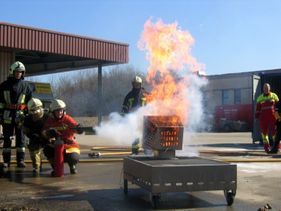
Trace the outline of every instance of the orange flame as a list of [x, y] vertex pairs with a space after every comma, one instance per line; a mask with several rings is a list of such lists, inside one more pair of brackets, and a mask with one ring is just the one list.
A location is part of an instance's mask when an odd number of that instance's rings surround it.
[[155, 115], [176, 115], [180, 117], [184, 123], [187, 123], [187, 113], [189, 109], [189, 103], [186, 97], [186, 90], [188, 86], [188, 77], [186, 73], [185, 67], [188, 67], [189, 72], [196, 73], [203, 70], [203, 65], [198, 63], [196, 59], [191, 54], [191, 47], [194, 43], [194, 40], [190, 33], [186, 31], [182, 31], [177, 25], [177, 23], [165, 24], [159, 19], [155, 24], [148, 20], [144, 25], [144, 29], [139, 44], [140, 48], [147, 51], [147, 58], [150, 64], [149, 63], [148, 73], [146, 79], [148, 83], [152, 86], [152, 91], [146, 96], [149, 103], [150, 102], [154, 102], [154, 108], [151, 112]]

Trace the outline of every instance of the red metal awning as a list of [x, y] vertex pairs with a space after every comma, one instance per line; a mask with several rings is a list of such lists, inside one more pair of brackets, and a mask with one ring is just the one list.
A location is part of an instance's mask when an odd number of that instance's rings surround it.
[[46, 30], [13, 24], [0, 22], [0, 51], [13, 52], [15, 53], [15, 59], [23, 62], [28, 69], [27, 74], [30, 75], [46, 74], [65, 71], [97, 67], [99, 64], [103, 66], [108, 65], [128, 63], [128, 44], [104, 40], [81, 36]]

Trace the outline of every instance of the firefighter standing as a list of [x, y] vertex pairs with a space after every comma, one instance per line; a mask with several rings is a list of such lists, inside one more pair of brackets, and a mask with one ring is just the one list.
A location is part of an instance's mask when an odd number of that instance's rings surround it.
[[259, 119], [259, 121], [261, 132], [262, 139], [265, 152], [270, 152], [269, 133], [270, 130], [272, 138], [274, 141], [276, 132], [275, 125], [276, 120], [275, 115], [275, 106], [276, 104], [279, 100], [278, 96], [274, 93], [270, 91], [270, 85], [266, 82], [263, 87], [263, 94], [260, 95], [257, 99], [256, 110], [255, 117]]
[[[132, 112], [136, 110], [140, 107], [146, 105], [146, 99], [145, 94], [148, 94], [142, 86], [142, 81], [141, 77], [137, 76], [135, 76], [135, 77], [132, 81], [132, 89], [126, 96], [124, 100], [122, 108], [122, 112], [125, 114]], [[140, 146], [140, 142], [139, 139], [137, 139], [133, 141], [132, 146], [132, 153], [134, 154], [138, 154]]]
[[31, 162], [32, 160], [33, 172], [34, 176], [36, 176], [40, 174], [41, 164], [41, 154], [42, 148], [46, 146], [47, 145], [47, 141], [41, 134], [44, 124], [48, 117], [48, 114], [45, 113], [43, 108], [43, 104], [40, 100], [36, 98], [32, 98], [27, 104], [28, 111], [28, 115], [25, 117], [23, 125], [23, 130], [25, 134], [29, 139], [28, 147], [30, 154]]
[[[77, 170], [76, 166], [79, 160], [80, 152], [80, 148], [79, 144], [75, 140], [74, 133], [79, 133], [79, 134], [83, 132], [81, 128], [77, 122], [65, 112], [66, 104], [62, 100], [56, 99], [50, 104], [50, 116], [46, 121], [44, 125], [42, 133], [46, 137], [50, 139], [55, 139], [59, 138], [63, 141], [64, 145], [64, 161], [67, 162], [70, 168], [70, 174], [76, 174]], [[54, 161], [55, 159], [55, 152], [54, 145], [47, 145], [44, 149], [44, 153], [49, 161], [53, 169], [54, 169], [55, 165]], [[54, 170], [52, 176], [55, 176]]]
[[25, 67], [21, 62], [17, 61], [11, 65], [8, 79], [0, 85], [0, 117], [3, 128], [4, 143], [3, 148], [3, 153], [4, 167], [9, 167], [11, 158], [11, 139], [15, 131], [16, 141], [16, 152], [17, 166], [21, 168], [25, 167], [24, 159], [25, 157], [25, 142], [22, 128], [20, 126], [24, 117], [24, 113], [26, 112], [26, 103], [31, 99], [32, 95], [32, 91], [28, 83], [24, 81]]

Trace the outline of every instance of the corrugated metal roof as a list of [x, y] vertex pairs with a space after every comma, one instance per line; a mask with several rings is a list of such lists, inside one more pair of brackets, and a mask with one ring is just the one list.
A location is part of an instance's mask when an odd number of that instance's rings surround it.
[[80, 36], [58, 32], [46, 30], [23, 26], [7, 23], [0, 22], [0, 47], [7, 49], [17, 49], [47, 53], [64, 55], [66, 56], [79, 57], [87, 59], [101, 60], [102, 61], [112, 63], [128, 63], [128, 44], [109, 41]]

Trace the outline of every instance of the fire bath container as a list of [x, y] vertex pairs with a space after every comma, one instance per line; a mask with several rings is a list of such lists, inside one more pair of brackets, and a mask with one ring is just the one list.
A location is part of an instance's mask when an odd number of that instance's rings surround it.
[[154, 155], [149, 156], [143, 155], [133, 155], [124, 158], [123, 166], [124, 188], [124, 193], [128, 195], [128, 180], [145, 189], [151, 193], [151, 202], [153, 207], [157, 208], [160, 198], [160, 193], [171, 192], [183, 192], [200, 191], [223, 190], [228, 205], [230, 206], [234, 202], [237, 186], [237, 165], [214, 160], [197, 157], [175, 157], [175, 150], [182, 150], [183, 132], [184, 129], [178, 116], [144, 116], [143, 143], [144, 147], [149, 147], [154, 151]]

